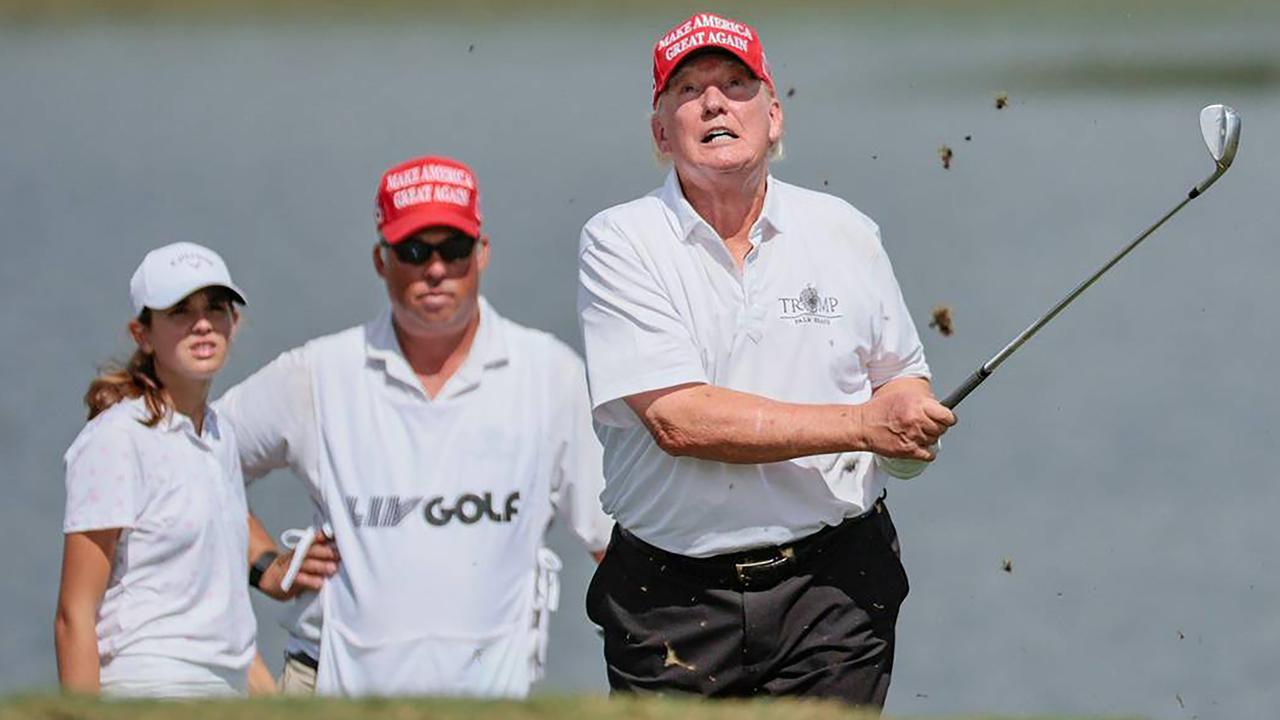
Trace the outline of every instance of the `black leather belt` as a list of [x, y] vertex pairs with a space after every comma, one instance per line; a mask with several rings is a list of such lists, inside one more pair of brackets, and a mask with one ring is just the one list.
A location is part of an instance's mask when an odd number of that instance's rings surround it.
[[793, 576], [808, 562], [839, 540], [845, 538], [866, 525], [870, 519], [885, 511], [882, 500], [877, 500], [872, 510], [834, 526], [828, 526], [817, 532], [789, 543], [706, 557], [691, 557], [669, 552], [647, 543], [621, 527], [617, 526], [617, 536], [633, 549], [648, 557], [651, 562], [706, 580], [714, 586], [747, 589], [761, 589], [775, 585], [782, 580]]
[[286, 661], [293, 660], [309, 668], [309, 669], [318, 671], [318, 660], [303, 652], [285, 652]]

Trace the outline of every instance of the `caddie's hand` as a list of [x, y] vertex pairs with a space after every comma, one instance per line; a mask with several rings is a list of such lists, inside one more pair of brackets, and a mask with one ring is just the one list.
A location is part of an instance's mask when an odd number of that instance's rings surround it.
[[283, 590], [281, 585], [294, 556], [293, 549], [277, 557], [263, 574], [259, 586], [262, 592], [277, 600], [288, 600], [307, 590], [318, 591], [323, 585], [326, 579], [336, 573], [340, 560], [336, 545], [333, 540], [327, 537], [321, 531], [316, 531], [316, 537], [307, 549], [306, 555], [295, 579], [288, 591]]
[[954, 414], [932, 397], [919, 393], [892, 393], [878, 396], [861, 406], [861, 437], [865, 449], [887, 458], [903, 458], [932, 461], [936, 455], [935, 443], [956, 421]]

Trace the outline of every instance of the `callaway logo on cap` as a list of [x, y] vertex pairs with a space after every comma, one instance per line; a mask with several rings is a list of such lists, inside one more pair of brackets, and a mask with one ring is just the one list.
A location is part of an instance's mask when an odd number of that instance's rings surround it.
[[132, 276], [130, 283], [130, 294], [135, 316], [145, 308], [160, 310], [171, 307], [193, 292], [208, 287], [220, 286], [231, 290], [240, 304], [245, 304], [244, 295], [231, 279], [226, 264], [216, 252], [200, 245], [188, 242], [178, 242], [155, 249], [147, 254]]
[[698, 13], [669, 30], [655, 44], [653, 54], [653, 73], [654, 77], [653, 102], [655, 106], [668, 81], [680, 63], [696, 51], [709, 48], [727, 51], [739, 59], [761, 80], [773, 91], [775, 87], [758, 33], [749, 25], [711, 13]]
[[376, 196], [375, 221], [378, 231], [388, 243], [395, 244], [428, 227], [445, 226], [459, 230], [473, 237], [479, 237], [482, 218], [479, 208], [478, 189], [472, 170], [464, 164], [446, 157], [427, 156], [406, 161], [387, 170], [381, 178]]

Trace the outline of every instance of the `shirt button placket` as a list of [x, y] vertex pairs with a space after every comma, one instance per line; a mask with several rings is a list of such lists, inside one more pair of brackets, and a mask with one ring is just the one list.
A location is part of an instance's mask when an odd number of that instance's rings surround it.
[[224, 480], [221, 466], [211, 450], [202, 449], [202, 455], [207, 471], [207, 479], [202, 485], [206, 486], [206, 494], [209, 501], [213, 503], [215, 507], [221, 509], [226, 506]]
[[759, 274], [756, 267], [760, 252], [759, 229], [752, 229], [753, 247], [746, 256], [743, 267], [742, 279], [743, 293], [743, 305], [741, 309], [746, 335], [752, 342], [759, 343], [763, 336], [763, 313], [762, 308], [757, 306], [756, 299], [758, 295], [757, 288]]

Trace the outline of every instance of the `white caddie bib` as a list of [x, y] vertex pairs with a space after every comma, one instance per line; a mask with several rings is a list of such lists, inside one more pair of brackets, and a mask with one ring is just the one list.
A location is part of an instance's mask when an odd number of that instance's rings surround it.
[[[541, 545], [551, 514], [548, 449], [540, 436], [555, 389], [537, 376], [536, 363], [505, 352], [505, 321], [486, 305], [472, 355], [437, 398], [428, 400], [399, 352], [386, 313], [379, 321], [307, 344], [319, 429], [319, 478], [322, 503], [342, 557], [340, 570], [321, 591], [324, 620], [316, 691], [322, 694], [365, 695], [431, 694], [523, 697], [538, 673], [539, 627], [555, 597], [557, 560]], [[385, 364], [385, 372], [372, 371], [375, 363]]]

